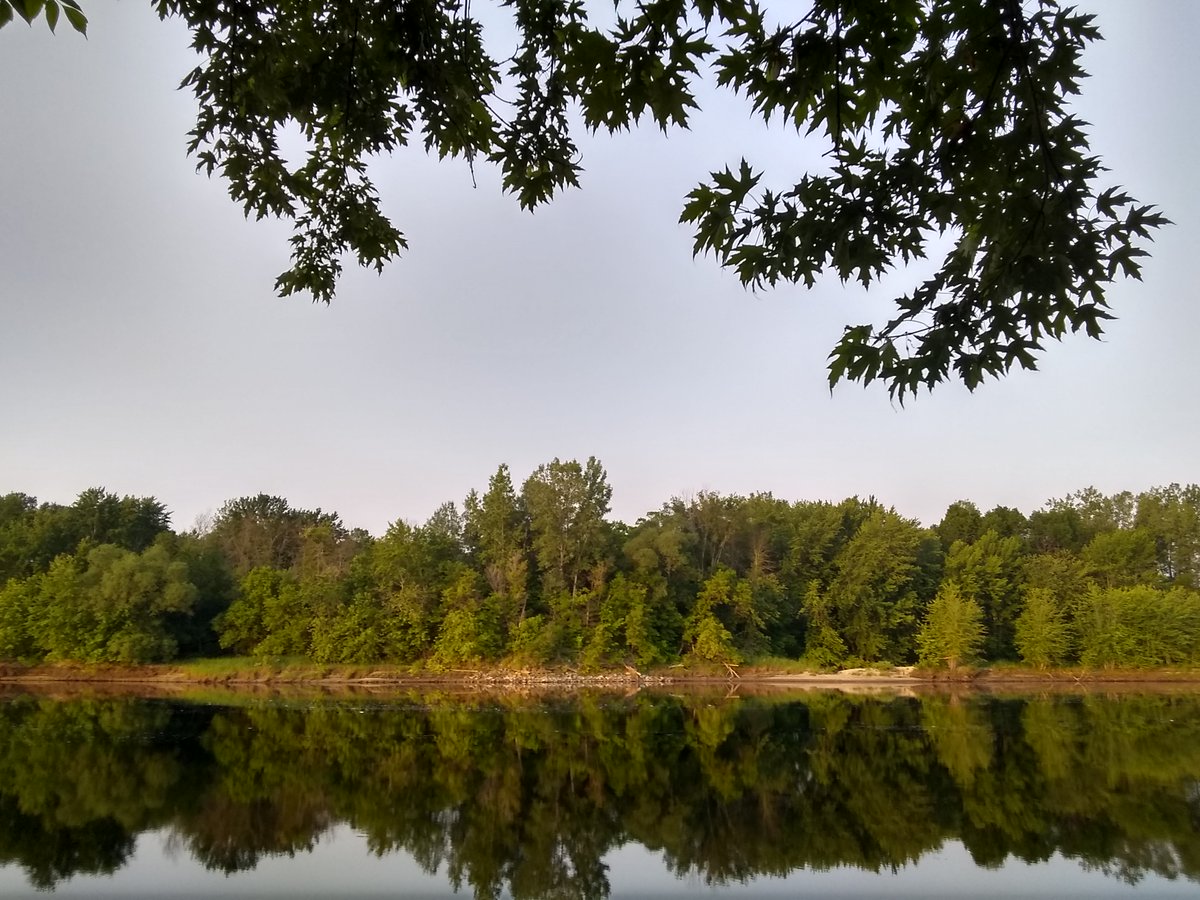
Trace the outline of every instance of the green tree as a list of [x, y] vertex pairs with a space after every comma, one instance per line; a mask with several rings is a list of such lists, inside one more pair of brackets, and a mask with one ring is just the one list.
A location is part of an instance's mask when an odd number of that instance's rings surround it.
[[921, 579], [918, 557], [926, 532], [914, 521], [878, 507], [872, 510], [835, 560], [836, 571], [825, 593], [832, 623], [851, 655], [867, 662], [883, 660], [897, 662], [912, 657], [917, 617], [924, 600], [917, 589]]
[[1080, 662], [1088, 666], [1115, 667], [1148, 667], [1200, 662], [1200, 594], [1181, 588], [1163, 591], [1147, 586], [1108, 589], [1093, 587], [1085, 599], [1077, 618], [1080, 644]]
[[977, 540], [983, 532], [982, 521], [983, 517], [974, 503], [966, 500], [959, 500], [949, 505], [941, 521], [935, 529], [944, 547], [948, 549], [956, 542], [971, 544]]
[[171, 615], [190, 615], [197, 589], [188, 580], [186, 563], [172, 558], [166, 549], [156, 545], [139, 554], [106, 543], [90, 551], [85, 560], [60, 555], [40, 582], [37, 619], [31, 627], [38, 647], [49, 659], [91, 662], [142, 663], [173, 659], [178, 647], [168, 620]]
[[700, 491], [687, 502], [677, 501], [689, 529], [694, 535], [693, 545], [697, 554], [698, 575], [701, 579], [709, 577], [722, 565], [729, 565], [736, 525], [735, 512], [744, 500], [736, 496], [724, 496], [712, 491]]
[[1028, 555], [1022, 562], [1022, 574], [1027, 591], [1044, 588], [1053, 596], [1060, 607], [1070, 616], [1076, 610], [1091, 586], [1082, 563], [1076, 555], [1065, 551]]
[[803, 602], [804, 610], [808, 620], [804, 658], [822, 668], [839, 666], [847, 656], [846, 646], [833, 623], [828, 602], [821, 592], [819, 583], [815, 580], [810, 583]]
[[1181, 586], [1200, 587], [1200, 484], [1179, 485], [1173, 484], [1144, 492], [1136, 498], [1135, 524], [1150, 532], [1155, 542], [1158, 567], [1163, 579]]
[[603, 587], [591, 577], [608, 548], [608, 524], [606, 520], [612, 493], [605, 471], [594, 457], [590, 457], [584, 466], [574, 460], [564, 462], [557, 459], [542, 465], [526, 480], [523, 489], [524, 506], [528, 510], [533, 548], [541, 572], [543, 600], [548, 600], [564, 592], [574, 598], [581, 592]]
[[464, 566], [459, 574], [443, 592], [444, 615], [433, 647], [432, 662], [443, 667], [458, 664], [474, 664], [499, 657], [503, 644], [502, 624], [495, 604], [481, 598], [479, 574]]
[[0, 660], [22, 660], [35, 659], [41, 655], [37, 649], [31, 628], [31, 620], [37, 611], [37, 601], [40, 591], [40, 574], [24, 579], [10, 579], [0, 590]]
[[1023, 543], [1018, 537], [1002, 538], [994, 531], [987, 531], [973, 544], [967, 545], [960, 542], [950, 547], [945, 560], [945, 575], [956, 582], [963, 594], [979, 603], [983, 611], [987, 635], [986, 654], [991, 659], [1011, 658], [1014, 654], [1013, 637], [1016, 619], [1019, 614], [1023, 588], [1022, 575]]
[[847, 543], [857, 532], [874, 507], [872, 503], [865, 503], [855, 496], [837, 504], [803, 501], [793, 504], [789, 514], [790, 546], [781, 566], [783, 577], [793, 585], [796, 593], [806, 592], [813, 581], [827, 586], [836, 574], [835, 561]]
[[382, 631], [381, 614], [377, 597], [368, 590], [361, 590], [352, 594], [346, 602], [334, 610], [328, 610], [312, 619], [309, 652], [314, 660], [321, 663], [369, 663], [382, 661], [387, 658]]
[[313, 617], [306, 605], [297, 580], [290, 573], [265, 566], [259, 566], [247, 573], [240, 581], [236, 598], [214, 624], [221, 647], [260, 657], [304, 655], [309, 652], [309, 634]]
[[1026, 538], [1028, 528], [1028, 520], [1025, 515], [1015, 508], [1000, 506], [996, 506], [983, 515], [980, 529], [981, 533], [991, 530], [996, 532], [1001, 538], [1016, 537]]
[[37, 596], [34, 602], [37, 615], [26, 618], [27, 625], [39, 658], [48, 658], [54, 661], [86, 658], [79, 646], [81, 640], [93, 630], [94, 624], [86, 615], [85, 606], [80, 597], [80, 578], [83, 562], [76, 556], [63, 554], [56, 557], [45, 572], [30, 581], [37, 586]]
[[489, 481], [488, 491], [481, 498], [473, 491], [468, 495], [464, 507], [464, 539], [471, 554], [476, 560], [494, 594], [499, 596], [506, 623], [520, 622], [525, 616], [528, 599], [529, 563], [528, 556], [529, 522], [520, 497], [516, 494], [507, 465], [500, 465]]
[[298, 562], [304, 549], [305, 535], [312, 526], [327, 526], [338, 541], [348, 538], [348, 533], [335, 513], [294, 508], [284, 498], [263, 494], [229, 500], [221, 507], [205, 537], [221, 549], [236, 576], [240, 578], [254, 568], [264, 566], [282, 570], [290, 569]]
[[732, 609], [749, 605], [749, 585], [738, 578], [732, 570], [722, 567], [706, 580], [696, 599], [693, 609], [685, 624], [683, 637], [690, 655], [698, 659], [712, 662], [739, 663], [742, 657], [735, 647], [732, 633], [722, 621], [718, 613], [723, 611], [728, 616]]
[[1062, 664], [1068, 660], [1071, 655], [1073, 641], [1070, 621], [1051, 590], [1042, 587], [1028, 589], [1025, 596], [1024, 607], [1016, 622], [1015, 635], [1015, 646], [1023, 662], [1041, 669]]
[[1067, 495], [1063, 501], [1051, 501], [1071, 506], [1078, 511], [1086, 532], [1094, 536], [1104, 532], [1134, 527], [1135, 499], [1131, 492], [1125, 491], [1106, 496], [1092, 485]]
[[[407, 247], [406, 238], [382, 213], [367, 161], [420, 139], [429, 153], [498, 165], [506, 189], [528, 208], [579, 182], [580, 162], [572, 128], [623, 130], [644, 119], [662, 128], [686, 126], [704, 92], [704, 76], [741, 97], [766, 123], [781, 122], [819, 140], [828, 166], [781, 185], [743, 160], [715, 171], [689, 194], [681, 218], [695, 227], [695, 253], [710, 252], [746, 284], [813, 283], [826, 272], [869, 285], [894, 267], [941, 252], [941, 260], [915, 289], [897, 298], [889, 321], [848, 326], [831, 355], [830, 381], [882, 379], [899, 398], [954, 375], [972, 387], [1015, 366], [1033, 368], [1047, 341], [1076, 330], [1098, 338], [1108, 317], [1106, 287], [1119, 276], [1138, 277], [1145, 244], [1166, 219], [1121, 191], [1098, 183], [1103, 167], [1068, 102], [1083, 80], [1082, 55], [1099, 34], [1093, 18], [1049, 0], [1026, 4], [996, 0], [905, 0], [900, 6], [823, 0], [780, 15], [751, 0], [664, 0], [618, 3], [614, 24], [604, 4], [567, 0], [504, 3], [483, 13], [458, 0], [426, 0], [397, 7], [393, 0], [266, 0], [232, 5], [201, 0], [152, 0], [160, 17], [178, 17], [191, 29], [199, 63], [184, 80], [200, 104], [189, 147], [202, 171], [219, 174], [247, 214], [293, 221], [292, 265], [275, 283], [281, 294], [310, 290], [319, 301], [331, 299], [346, 254], [377, 270]], [[45, 14], [53, 27], [60, 9], [77, 29], [86, 26], [78, 7], [63, 0], [3, 0], [1, 20]], [[301, 162], [287, 159], [276, 135], [294, 125], [309, 144]]]
[[372, 615], [377, 624], [385, 658], [408, 662], [419, 658], [430, 649], [438, 627], [439, 600], [448, 574], [457, 571], [458, 557], [445, 558], [440, 554], [452, 549], [442, 540], [422, 528], [417, 528], [397, 520], [376, 545], [371, 559]]
[[60, 554], [77, 552], [84, 541], [90, 549], [102, 544], [112, 544], [139, 554], [169, 531], [170, 516], [163, 504], [153, 497], [118, 496], [102, 488], [90, 488], [80, 493], [71, 507], [48, 503], [38, 505], [36, 499], [23, 493], [14, 493], [0, 497], [0, 584], [12, 577], [23, 577], [47, 570], [51, 561]]
[[34, 573], [30, 570], [34, 563], [35, 551], [32, 522], [37, 509], [37, 499], [19, 491], [0, 496], [0, 587], [11, 579], [23, 578]]
[[1132, 528], [1099, 533], [1081, 550], [1080, 557], [1086, 574], [1103, 587], [1121, 587], [1157, 582], [1158, 576], [1155, 541], [1150, 532], [1141, 528]]
[[959, 663], [976, 658], [984, 645], [985, 633], [982, 610], [977, 602], [964, 596], [954, 581], [946, 581], [930, 605], [917, 635], [918, 659], [922, 665], [933, 667], [945, 666], [952, 670], [956, 669]]
[[63, 554], [73, 554], [78, 550], [81, 537], [76, 516], [72, 507], [53, 503], [41, 503], [28, 522], [29, 539], [28, 545], [30, 556], [24, 562], [22, 569], [23, 575], [47, 571], [54, 559]]
[[1071, 507], [1053, 506], [1035, 511], [1029, 516], [1029, 546], [1034, 553], [1051, 553], [1061, 551], [1076, 553], [1090, 540], [1078, 511]]
[[237, 584], [227, 560], [216, 545], [190, 532], [178, 536], [172, 543], [172, 554], [187, 566], [187, 578], [195, 587], [197, 592], [191, 615], [175, 621], [174, 635], [178, 641], [180, 657], [214, 655], [220, 650], [213, 621], [226, 610], [235, 597]]
[[674, 610], [668, 609], [664, 602], [665, 587], [661, 578], [644, 575], [638, 576], [619, 573], [608, 584], [600, 607], [598, 621], [584, 650], [582, 661], [593, 668], [629, 661], [645, 666], [666, 661], [673, 656], [672, 639], [678, 632]]
[[158, 535], [168, 531], [170, 517], [163, 504], [154, 498], [120, 497], [101, 488], [89, 488], [80, 494], [71, 508], [79, 539], [88, 541], [92, 544], [112, 544], [139, 553], [149, 547]]

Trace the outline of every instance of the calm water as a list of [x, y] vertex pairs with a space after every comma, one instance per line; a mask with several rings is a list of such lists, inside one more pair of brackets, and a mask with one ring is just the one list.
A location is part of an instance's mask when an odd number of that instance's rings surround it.
[[0, 694], [0, 895], [228, 897], [512, 897], [516, 898], [750, 896], [1195, 897], [1200, 879], [1200, 695], [1008, 697], [869, 697], [822, 693], [787, 699], [654, 695], [479, 699], [417, 694], [386, 700], [261, 701], [223, 705], [112, 697], [62, 700]]

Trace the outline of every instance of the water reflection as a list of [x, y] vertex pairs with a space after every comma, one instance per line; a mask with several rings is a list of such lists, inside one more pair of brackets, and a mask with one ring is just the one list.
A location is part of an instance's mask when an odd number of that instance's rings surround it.
[[131, 862], [140, 833], [159, 834], [167, 850], [221, 874], [255, 870], [266, 860], [307, 858], [316, 845], [353, 828], [377, 858], [405, 856], [452, 888], [483, 898], [605, 897], [612, 892], [612, 857], [638, 844], [689, 884], [721, 887], [764, 876], [846, 867], [879, 873], [937, 864], [936, 851], [960, 846], [977, 867], [1066, 858], [1109, 876], [1113, 884], [1137, 884], [1145, 875], [1200, 881], [1200, 698], [1189, 695], [1021, 698], [938, 696], [892, 699], [824, 693], [793, 699], [722, 700], [665, 696], [473, 699], [413, 695], [395, 701], [250, 702], [234, 707], [106, 697], [65, 701], [18, 696], [0, 703], [0, 862], [19, 866], [31, 886], [50, 889], [74, 875], [113, 873]]

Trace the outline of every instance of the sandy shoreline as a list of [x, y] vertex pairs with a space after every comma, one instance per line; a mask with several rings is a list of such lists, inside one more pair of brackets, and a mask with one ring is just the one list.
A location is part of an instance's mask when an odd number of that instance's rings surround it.
[[833, 673], [794, 673], [751, 668], [735, 673], [659, 670], [642, 674], [631, 670], [583, 673], [562, 669], [538, 670], [462, 670], [446, 673], [412, 673], [371, 667], [300, 667], [208, 673], [170, 665], [125, 667], [111, 666], [46, 665], [29, 667], [0, 664], [0, 686], [8, 693], [81, 693], [177, 695], [192, 691], [214, 691], [260, 696], [310, 694], [321, 695], [354, 694], [384, 695], [416, 691], [462, 694], [495, 693], [566, 693], [588, 691], [627, 693], [645, 690], [739, 694], [805, 693], [824, 690], [852, 693], [910, 694], [951, 691], [1022, 693], [1200, 691], [1200, 672], [1185, 670], [1115, 670], [1042, 672], [1018, 669], [961, 670], [955, 673], [922, 671], [907, 666], [893, 669], [851, 669]]

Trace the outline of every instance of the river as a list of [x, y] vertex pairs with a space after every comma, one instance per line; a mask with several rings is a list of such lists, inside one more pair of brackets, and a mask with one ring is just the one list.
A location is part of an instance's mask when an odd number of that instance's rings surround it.
[[488, 898], [795, 897], [1192, 897], [1200, 884], [1200, 693], [1154, 693], [860, 695], [829, 691], [761, 696], [655, 692], [554, 695], [414, 693], [320, 697], [43, 695], [11, 691], [0, 695], [0, 896], [219, 897], [472, 897]]

